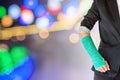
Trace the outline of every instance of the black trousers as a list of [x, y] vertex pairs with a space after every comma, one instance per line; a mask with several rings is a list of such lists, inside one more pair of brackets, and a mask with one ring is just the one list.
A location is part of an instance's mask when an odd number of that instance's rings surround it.
[[120, 80], [120, 69], [118, 73], [116, 77], [115, 75], [114, 79], [113, 77], [109, 77], [97, 74], [98, 73], [94, 73], [94, 80]]

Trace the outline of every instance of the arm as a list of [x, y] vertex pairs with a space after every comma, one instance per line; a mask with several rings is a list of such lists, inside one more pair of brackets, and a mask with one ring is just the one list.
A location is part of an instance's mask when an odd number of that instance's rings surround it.
[[81, 41], [84, 47], [88, 53], [91, 58], [91, 59], [96, 70], [100, 71], [101, 72], [105, 72], [109, 70], [110, 70], [109, 66], [107, 62], [107, 61], [104, 60], [104, 59], [97, 50], [90, 35], [90, 33], [84, 32], [82, 33], [80, 33], [80, 35]]
[[93, 27], [97, 20], [100, 20], [99, 12], [97, 7], [96, 4], [95, 0], [94, 1], [91, 8], [89, 10], [87, 14], [86, 16], [85, 14], [83, 21], [81, 22], [81, 26], [79, 32], [80, 30], [80, 35], [81, 41], [85, 49], [91, 58], [91, 59], [96, 70], [103, 72], [107, 71], [108, 69], [109, 71], [109, 65], [107, 63], [97, 50], [92, 39], [90, 35], [90, 31]]

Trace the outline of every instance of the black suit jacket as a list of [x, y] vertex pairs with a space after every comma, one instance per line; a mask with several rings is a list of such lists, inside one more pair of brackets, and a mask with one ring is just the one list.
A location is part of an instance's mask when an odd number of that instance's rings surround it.
[[110, 69], [112, 70], [105, 72], [107, 73], [102, 73], [95, 70], [93, 66], [92, 69], [92, 70], [99, 74], [104, 75], [111, 77], [112, 77], [116, 76], [118, 71], [119, 71], [120, 63], [120, 21], [119, 12], [117, 4], [117, 0], [94, 0], [94, 1], [91, 7], [88, 12], [84, 17], [83, 21], [81, 22], [81, 26], [85, 26], [91, 30], [93, 27], [96, 21], [99, 21], [99, 25], [100, 35], [101, 40], [98, 50], [101, 54], [108, 62], [110, 66]]

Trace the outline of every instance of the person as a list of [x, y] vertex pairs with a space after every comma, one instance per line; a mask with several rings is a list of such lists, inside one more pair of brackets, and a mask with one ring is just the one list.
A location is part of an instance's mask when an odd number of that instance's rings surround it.
[[[93, 63], [93, 65], [91, 69], [94, 71], [94, 80], [120, 80], [120, 0], [94, 0], [91, 7], [88, 11], [81, 23], [80, 26], [79, 30], [80, 36], [80, 40], [85, 49], [89, 55], [91, 60]], [[100, 43], [98, 47], [98, 50], [95, 46], [90, 34], [90, 32], [92, 29], [94, 25], [98, 20], [99, 25], [99, 29], [100, 37], [101, 38]]]

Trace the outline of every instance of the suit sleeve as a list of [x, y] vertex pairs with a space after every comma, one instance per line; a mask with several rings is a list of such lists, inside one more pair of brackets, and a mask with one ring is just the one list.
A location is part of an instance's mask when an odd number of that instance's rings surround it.
[[85, 15], [83, 20], [82, 21], [80, 26], [84, 26], [90, 30], [91, 30], [96, 22], [96, 21], [100, 19], [99, 13], [95, 0], [94, 1], [92, 4], [91, 8], [89, 9], [87, 14]]

